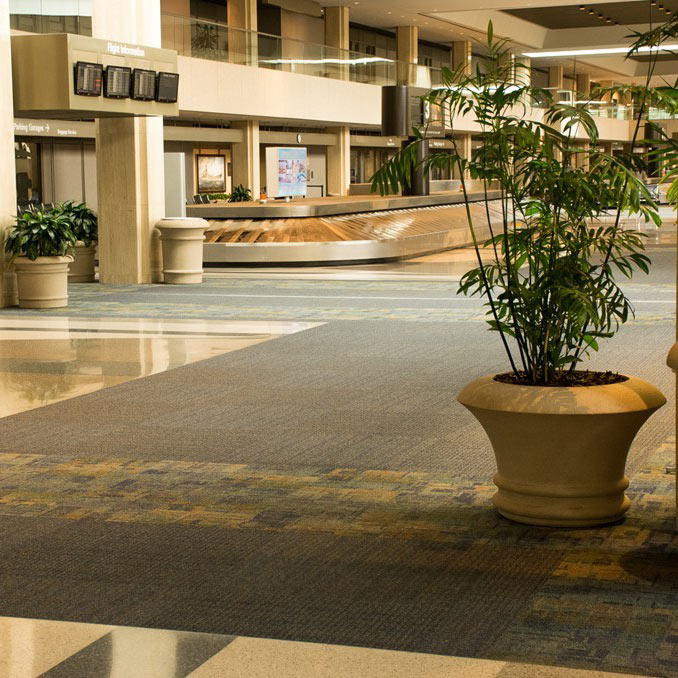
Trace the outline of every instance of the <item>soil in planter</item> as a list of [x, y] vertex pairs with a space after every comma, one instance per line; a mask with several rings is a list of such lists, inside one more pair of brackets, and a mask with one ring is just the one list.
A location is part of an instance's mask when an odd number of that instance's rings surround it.
[[494, 380], [499, 382], [517, 385], [534, 386], [575, 387], [579, 387], [616, 384], [627, 381], [629, 377], [609, 371], [604, 372], [592, 371], [580, 371], [566, 372], [553, 378], [549, 383], [534, 384], [524, 370], [517, 373], [512, 372], [495, 375]]

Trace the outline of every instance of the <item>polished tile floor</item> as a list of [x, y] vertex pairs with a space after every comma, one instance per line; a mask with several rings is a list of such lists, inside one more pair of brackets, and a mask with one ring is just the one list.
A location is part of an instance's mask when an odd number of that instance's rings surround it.
[[0, 321], [0, 418], [150, 375], [274, 339], [280, 336], [315, 327], [319, 323], [305, 323], [266, 321], [196, 321], [131, 319], [119, 320], [71, 318], [43, 318], [32, 316], [28, 318], [3, 317]]
[[352, 678], [605, 678], [623, 678], [623, 674], [572, 670], [495, 661], [307, 643], [162, 630], [25, 619], [0, 618], [0, 678], [185, 678]]

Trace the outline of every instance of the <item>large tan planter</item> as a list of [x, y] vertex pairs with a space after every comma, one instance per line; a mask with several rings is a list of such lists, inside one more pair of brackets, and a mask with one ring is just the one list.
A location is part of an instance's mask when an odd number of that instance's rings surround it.
[[81, 282], [93, 282], [95, 279], [95, 245], [87, 246], [82, 242], [78, 241], [75, 248], [74, 258], [69, 266], [68, 281], [72, 283]]
[[14, 262], [17, 278], [19, 306], [25, 308], [46, 309], [66, 306], [68, 302], [67, 284], [68, 266], [73, 258], [69, 256], [56, 256], [52, 257], [39, 257], [33, 261], [25, 257], [17, 257]]
[[493, 447], [498, 468], [494, 481], [498, 489], [492, 501], [503, 516], [522, 523], [556, 526], [590, 526], [616, 521], [628, 510], [630, 503], [624, 492], [630, 483], [624, 474], [627, 455], [635, 435], [651, 414], [666, 403], [664, 395], [649, 383], [632, 377], [622, 383], [600, 386], [574, 387], [552, 387], [524, 386], [501, 383], [488, 376], [467, 384], [457, 399], [473, 413], [485, 430]]
[[201, 283], [203, 279], [203, 243], [205, 238], [204, 234], [209, 225], [204, 219], [196, 218], [169, 218], [159, 221], [155, 226], [160, 232], [160, 238], [162, 246], [163, 270], [164, 283], [172, 284], [190, 284]]

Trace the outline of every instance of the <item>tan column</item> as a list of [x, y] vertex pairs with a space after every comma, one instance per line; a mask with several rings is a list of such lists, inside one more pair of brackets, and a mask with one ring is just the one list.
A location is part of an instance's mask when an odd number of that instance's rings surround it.
[[590, 74], [586, 73], [582, 74], [577, 74], [576, 79], [577, 101], [586, 101], [590, 98], [591, 88], [591, 81]]
[[228, 32], [229, 62], [256, 66], [258, 62], [258, 48], [256, 32], [258, 28], [257, 11], [257, 0], [229, 0], [227, 6], [227, 19], [229, 27], [241, 30], [233, 30]]
[[349, 8], [341, 6], [324, 7], [324, 44], [328, 46], [345, 50], [349, 50]]
[[[103, 118], [98, 121], [96, 141], [99, 238], [100, 281], [104, 283], [149, 283], [161, 280], [161, 258], [158, 234], [154, 227], [156, 222], [164, 217], [164, 162], [163, 121], [161, 117], [141, 118]], [[158, 47], [161, 45], [161, 23], [160, 0], [92, 0], [93, 37]]]
[[514, 81], [521, 86], [529, 86], [531, 82], [531, 58], [520, 55], [514, 55], [513, 59], [514, 67]]
[[[335, 6], [333, 7], [326, 7], [324, 11], [324, 44], [331, 49], [325, 50], [325, 56], [329, 58], [341, 58], [348, 55], [343, 55], [339, 50], [348, 50], [350, 45], [349, 40], [349, 7]], [[331, 78], [346, 80], [351, 79], [350, 68], [348, 65], [335, 64], [327, 64], [326, 69]]]
[[251, 191], [254, 200], [259, 199], [261, 190], [260, 167], [260, 156], [259, 125], [258, 121], [232, 122], [232, 128], [242, 130], [244, 139], [240, 142], [232, 144], [232, 187], [242, 184]]
[[464, 72], [467, 76], [472, 74], [472, 41], [454, 41], [452, 44], [452, 61], [454, 70], [458, 69], [461, 65], [464, 65]]
[[[614, 81], [611, 80], [607, 81], [603, 81], [601, 80], [598, 85], [602, 88], [610, 87], [614, 85]], [[608, 92], [602, 96], [602, 100], [608, 103], [612, 103], [612, 93]]]
[[9, 306], [17, 304], [15, 275], [8, 265], [8, 258], [4, 253], [4, 241], [6, 234], [14, 220], [17, 210], [16, 179], [13, 123], [14, 119], [12, 87], [11, 57], [8, 0], [0, 0], [0, 81], [8, 85], [0, 88], [0, 159], [0, 219], [0, 278], [0, 306]]
[[[455, 148], [461, 157], [467, 159], [471, 159], [472, 147], [472, 135], [469, 133], [460, 133], [455, 135]], [[452, 179], [462, 179], [459, 170], [456, 166], [453, 168]], [[470, 172], [466, 170], [464, 178], [468, 181], [470, 179]]]
[[564, 85], [564, 70], [563, 66], [554, 66], [548, 68], [548, 87], [551, 88], [563, 89]]
[[344, 196], [348, 195], [350, 186], [350, 128], [346, 127], [336, 127], [334, 128], [327, 128], [326, 132], [336, 135], [336, 143], [332, 146], [327, 146], [327, 177], [328, 195], [332, 196]]
[[400, 26], [396, 28], [396, 52], [398, 64], [398, 71], [397, 76], [399, 84], [414, 84], [416, 81], [416, 65], [418, 62], [418, 27], [414, 26]]

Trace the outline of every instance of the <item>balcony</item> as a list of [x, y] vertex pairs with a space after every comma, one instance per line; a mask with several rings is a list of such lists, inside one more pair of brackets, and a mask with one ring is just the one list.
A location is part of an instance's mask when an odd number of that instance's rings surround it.
[[177, 50], [179, 55], [246, 66], [256, 67], [380, 86], [394, 84], [407, 81], [412, 86], [429, 89], [441, 84], [441, 70], [430, 67], [407, 63], [381, 57], [263, 33], [234, 28], [227, 25], [173, 14], [162, 13], [162, 47]]

